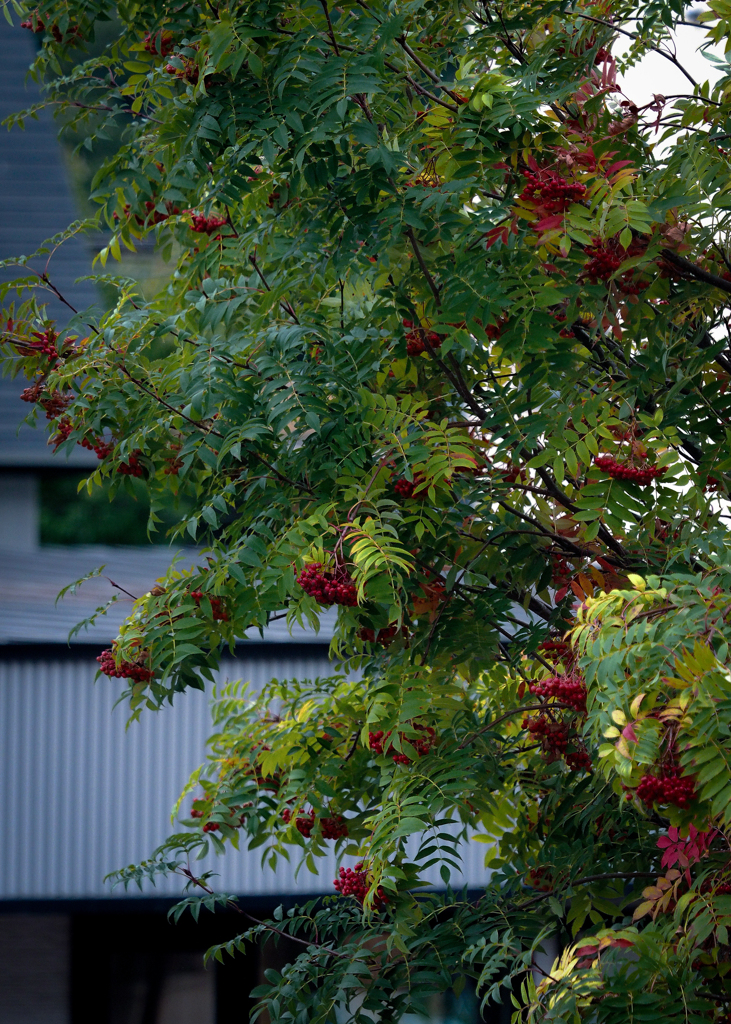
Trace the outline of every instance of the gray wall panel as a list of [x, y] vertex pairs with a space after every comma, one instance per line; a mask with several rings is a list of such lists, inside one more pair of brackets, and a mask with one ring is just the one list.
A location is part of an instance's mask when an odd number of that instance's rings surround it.
[[[118, 867], [144, 859], [169, 832], [171, 808], [190, 773], [203, 759], [210, 723], [208, 695], [192, 691], [179, 697], [174, 707], [144, 715], [126, 730], [126, 708], [113, 706], [122, 684], [102, 678], [94, 685], [95, 664], [92, 660], [0, 661], [0, 800], [6, 824], [0, 837], [0, 899], [113, 896], [102, 877]], [[336, 869], [334, 856], [327, 857], [317, 878], [303, 869], [295, 879], [295, 865], [282, 863], [275, 873], [260, 866], [261, 851], [230, 851], [224, 858], [210, 857], [201, 866], [219, 872], [216, 889], [247, 894], [331, 891]], [[301, 658], [275, 657], [229, 663], [223, 668], [223, 679], [248, 678], [257, 689], [273, 677], [303, 677], [330, 673], [333, 667], [317, 652]], [[484, 879], [484, 846], [472, 842], [465, 850], [467, 874], [458, 884], [479, 885]], [[173, 879], [143, 890], [149, 894], [178, 894], [183, 882]], [[432, 881], [440, 885], [436, 869]]]

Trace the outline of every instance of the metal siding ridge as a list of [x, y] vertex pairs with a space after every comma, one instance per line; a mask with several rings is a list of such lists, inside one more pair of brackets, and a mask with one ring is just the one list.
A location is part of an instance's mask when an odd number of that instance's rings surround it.
[[[102, 879], [109, 872], [144, 859], [170, 834], [169, 812], [192, 771], [205, 759], [205, 741], [212, 730], [208, 693], [189, 691], [159, 713], [143, 710], [140, 721], [126, 727], [128, 712], [124, 706], [113, 707], [123, 684], [103, 678], [93, 685], [96, 664], [88, 657], [77, 660], [0, 661], [0, 795], [8, 824], [0, 841], [0, 898], [124, 897], [124, 889], [113, 890]], [[318, 862], [317, 876], [302, 867], [297, 872], [297, 850], [291, 851], [292, 861], [280, 860], [276, 870], [260, 864], [262, 849], [237, 851], [229, 847], [225, 858], [211, 854], [192, 868], [218, 872], [214, 884], [219, 890], [249, 895], [331, 892], [337, 866], [334, 852]], [[308, 678], [332, 674], [336, 667], [319, 653], [289, 659], [281, 648], [269, 657], [226, 659], [218, 675], [219, 681], [247, 679], [257, 692], [273, 678]], [[463, 846], [464, 872], [453, 879], [454, 888], [484, 884], [488, 874], [482, 865], [484, 848], [472, 842]], [[179, 895], [184, 881], [176, 876], [142, 888], [146, 895]], [[436, 867], [428, 872], [429, 881], [438, 888], [444, 886]]]

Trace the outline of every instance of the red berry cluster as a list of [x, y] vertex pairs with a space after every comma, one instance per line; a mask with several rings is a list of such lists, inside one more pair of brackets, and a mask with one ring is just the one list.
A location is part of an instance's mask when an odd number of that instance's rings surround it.
[[420, 473], [416, 473], [411, 481], [403, 477], [397, 478], [394, 483], [394, 491], [400, 496], [406, 498], [410, 498], [423, 493], [426, 489], [424, 482], [424, 476]]
[[339, 604], [353, 607], [357, 606], [357, 591], [345, 567], [337, 567], [335, 572], [324, 571], [322, 563], [315, 562], [308, 565], [300, 573], [297, 579], [298, 584], [321, 605], [328, 605]]
[[[595, 283], [608, 280], [625, 260], [643, 254], [646, 250], [646, 243], [639, 239], [634, 239], [626, 250], [619, 241], [619, 235], [607, 240], [594, 239], [592, 245], [585, 247], [585, 254], [590, 257], [584, 267], [583, 274]], [[637, 272], [636, 268], [631, 268], [616, 280], [617, 287], [626, 294], [639, 294], [648, 284], [647, 280], [638, 280], [636, 276]]]
[[663, 804], [673, 804], [685, 810], [696, 796], [694, 780], [689, 777], [681, 777], [677, 767], [667, 767], [659, 777], [648, 773], [644, 775], [635, 791], [640, 800], [650, 807], [653, 803]]
[[[320, 819], [320, 827], [323, 838], [336, 840], [348, 835], [347, 825], [344, 818], [339, 815]], [[308, 814], [296, 814], [295, 823], [297, 830], [306, 838], [310, 838], [316, 822], [315, 812], [311, 810]], [[293, 815], [290, 809], [286, 808], [282, 813], [282, 819], [287, 824], [291, 822]]]
[[572, 654], [570, 645], [566, 641], [547, 639], [538, 644], [538, 649], [546, 660], [553, 661], [566, 660], [571, 658]]
[[546, 754], [551, 761], [563, 756], [567, 750], [569, 739], [569, 731], [567, 725], [563, 722], [550, 720], [545, 714], [534, 717], [527, 717], [523, 719], [522, 728], [527, 729], [533, 738], [539, 739]]
[[202, 214], [191, 211], [185, 211], [192, 214], [192, 230], [197, 233], [212, 235], [216, 231], [227, 223], [226, 218], [219, 217], [212, 215], [207, 217]]
[[585, 748], [564, 754], [564, 760], [571, 771], [576, 771], [583, 770], [591, 771], [593, 766], [589, 755]]
[[554, 171], [542, 170], [525, 174], [526, 184], [519, 198], [526, 201], [539, 202], [545, 211], [550, 213], [565, 212], [572, 203], [581, 201], [586, 194], [586, 186], [581, 183], [569, 181]]
[[116, 472], [122, 475], [137, 477], [142, 477], [144, 473], [144, 468], [140, 462], [138, 457], [142, 454], [139, 449], [128, 456], [128, 463], [123, 463], [118, 466]]
[[156, 202], [153, 200], [149, 200], [144, 203], [147, 217], [143, 218], [136, 216], [138, 223], [143, 224], [150, 219], [155, 224], [160, 223], [166, 220], [171, 216], [176, 215], [180, 213], [180, 209], [170, 201], [165, 202], [166, 211], [164, 212], [156, 209]]
[[[334, 880], [334, 886], [343, 896], [352, 896], [362, 905], [369, 889], [368, 874], [362, 862], [355, 865], [355, 869], [340, 867], [339, 872], [339, 878]], [[379, 910], [389, 902], [382, 889], [379, 885], [374, 898], [373, 904], [374, 910]]]
[[571, 771], [583, 769], [591, 770], [592, 762], [583, 744], [579, 741], [573, 740], [574, 750], [569, 751], [569, 727], [565, 722], [552, 720], [542, 714], [536, 717], [527, 717], [523, 719], [522, 728], [527, 729], [533, 738], [539, 739], [546, 760], [549, 764], [562, 757]]
[[203, 825], [202, 830], [204, 833], [208, 833], [212, 832], [219, 831], [219, 824], [215, 822], [210, 822], [210, 821]]
[[584, 274], [595, 283], [600, 280], [607, 281], [616, 271], [624, 260], [628, 258], [627, 253], [620, 245], [618, 239], [612, 239], [605, 241], [598, 239], [594, 239], [593, 244], [585, 247], [585, 254], [590, 257], [584, 268]]
[[27, 29], [35, 33], [42, 33], [45, 29], [45, 24], [37, 11], [34, 11], [29, 18], [20, 22], [20, 27]]
[[581, 713], [586, 713], [587, 688], [584, 681], [579, 675], [572, 674], [552, 676], [530, 684], [529, 689], [531, 693], [539, 697], [548, 698], [553, 697]]
[[408, 637], [408, 630], [406, 626], [402, 626], [400, 631], [396, 625], [391, 625], [377, 631], [368, 627], [361, 627], [357, 634], [358, 638], [364, 641], [372, 643], [378, 643], [385, 647], [389, 646], [396, 636], [401, 632], [404, 637]]
[[[383, 729], [375, 732], [369, 732], [369, 746], [378, 757], [384, 754], [391, 757], [394, 763], [405, 765], [411, 764], [411, 760], [406, 754], [396, 751], [392, 744], [385, 746], [388, 739], [391, 735], [390, 731], [384, 734]], [[429, 753], [435, 741], [436, 735], [435, 731], [432, 727], [423, 725], [419, 723], [413, 723], [413, 728], [424, 733], [423, 737], [405, 737], [404, 733], [399, 733], [399, 737], [402, 742], [405, 740], [412, 745], [420, 757]]]
[[88, 439], [85, 437], [78, 442], [84, 448], [95, 452], [99, 460], [103, 460], [110, 455], [114, 448], [114, 441], [106, 442], [100, 439]]
[[[316, 819], [314, 811], [310, 811], [309, 814], [298, 814], [295, 818], [295, 824], [298, 831], [306, 838], [310, 838]], [[292, 819], [292, 812], [286, 807], [282, 814], [282, 819], [288, 824]]]
[[349, 836], [346, 820], [341, 815], [335, 815], [331, 817], [320, 819], [320, 827], [323, 838], [335, 840]]
[[134, 662], [123, 660], [117, 667], [113, 650], [109, 649], [104, 651], [96, 659], [100, 665], [100, 672], [112, 678], [129, 678], [137, 682], [146, 682], [152, 679], [154, 674], [151, 670], [138, 662]]
[[50, 443], [54, 445], [54, 450], [58, 449], [61, 444], [68, 439], [73, 430], [73, 423], [68, 417], [64, 417], [58, 421], [57, 427], [57, 431], [50, 440]]
[[229, 617], [224, 609], [223, 600], [222, 598], [206, 594], [200, 590], [191, 591], [191, 596], [198, 607], [204, 596], [207, 597], [211, 605], [212, 616], [215, 621], [229, 621]]
[[183, 65], [182, 69], [171, 63], [165, 64], [165, 72], [176, 77], [182, 81], [188, 82], [192, 84], [197, 84], [199, 77], [199, 68], [197, 62], [191, 58], [183, 56], [178, 54], [177, 57]]
[[635, 467], [625, 463], [619, 463], [611, 454], [594, 457], [594, 464], [613, 478], [633, 482], [641, 486], [648, 486], [652, 481], [665, 473], [666, 468], [660, 468], [654, 465], [647, 465], [641, 468]]
[[39, 403], [44, 410], [48, 420], [59, 417], [73, 401], [73, 395], [64, 395], [59, 392], [49, 394], [44, 388], [42, 383], [39, 381], [30, 387], [24, 389], [20, 396], [21, 400], [30, 403]]
[[425, 351], [439, 348], [444, 340], [444, 337], [435, 332], [426, 330], [420, 326], [416, 325], [411, 320], [405, 319], [402, 322], [404, 327], [409, 328], [406, 334], [406, 343], [407, 355], [413, 357], [417, 356]]
[[153, 34], [147, 34], [144, 39], [143, 47], [145, 51], [153, 55], [158, 55], [164, 57], [169, 55], [174, 51], [175, 45], [172, 32], [162, 30]]

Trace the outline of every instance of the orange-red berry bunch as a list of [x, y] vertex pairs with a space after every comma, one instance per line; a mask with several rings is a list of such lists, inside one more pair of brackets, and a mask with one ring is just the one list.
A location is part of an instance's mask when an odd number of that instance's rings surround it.
[[539, 697], [548, 698], [553, 697], [581, 713], [586, 713], [587, 688], [584, 681], [578, 674], [572, 673], [567, 675], [558, 675], [549, 677], [529, 685], [530, 692]]
[[[392, 732], [384, 733], [383, 729], [373, 732], [369, 732], [369, 747], [378, 756], [385, 754], [391, 757], [394, 763], [405, 765], [411, 764], [411, 760], [406, 754], [396, 751], [392, 744], [385, 746]], [[402, 743], [405, 738], [414, 748], [420, 757], [429, 753], [435, 741], [436, 735], [435, 731], [432, 727], [413, 722], [413, 728], [423, 733], [422, 737], [406, 738], [403, 733], [399, 734]]]
[[299, 574], [297, 582], [308, 595], [314, 597], [317, 602], [322, 605], [332, 605], [336, 604], [354, 607], [357, 606], [357, 590], [345, 567], [337, 567], [334, 572], [324, 570], [322, 563], [315, 562], [308, 565]]
[[[295, 817], [295, 824], [298, 831], [306, 838], [310, 838], [316, 819], [314, 811], [310, 811], [309, 814], [297, 814]], [[285, 808], [282, 814], [282, 818], [285, 823], [289, 824], [293, 816], [290, 808]]]
[[144, 39], [143, 47], [145, 51], [153, 55], [158, 55], [164, 57], [169, 55], [174, 51], [175, 45], [172, 32], [162, 30], [153, 34], [147, 34]]
[[405, 638], [408, 637], [408, 628], [404, 625], [400, 629], [395, 625], [390, 625], [377, 631], [369, 627], [361, 627], [357, 634], [358, 638], [364, 641], [372, 643], [378, 643], [385, 647], [389, 646], [400, 632]]
[[425, 351], [439, 348], [444, 340], [443, 336], [435, 332], [426, 330], [420, 326], [415, 325], [413, 321], [404, 318], [402, 322], [404, 327], [409, 329], [406, 334], [406, 347], [408, 356], [414, 357], [419, 355]]
[[582, 769], [591, 770], [592, 764], [588, 753], [582, 743], [573, 740], [574, 750], [568, 751], [570, 738], [568, 725], [561, 721], [554, 721], [542, 714], [536, 717], [524, 717], [521, 728], [527, 729], [532, 738], [539, 740], [547, 763], [551, 763], [562, 757], [570, 770], [575, 771]]
[[143, 454], [138, 450], [129, 455], [127, 462], [119, 465], [116, 471], [122, 475], [137, 477], [142, 477], [144, 473], [144, 469], [138, 458]]
[[47, 420], [59, 417], [73, 401], [73, 395], [64, 395], [60, 392], [48, 393], [44, 388], [42, 383], [39, 381], [30, 387], [24, 389], [20, 396], [21, 400], [30, 403], [37, 403], [45, 410]]
[[[362, 905], [369, 889], [368, 874], [362, 862], [355, 865], [355, 869], [340, 867], [339, 872], [339, 878], [334, 880], [334, 886], [343, 896], [352, 896]], [[373, 906], [375, 910], [381, 909], [388, 901], [381, 887], [379, 886], [374, 897]]]
[[641, 468], [632, 466], [627, 463], [619, 463], [611, 454], [594, 457], [594, 464], [600, 469], [614, 479], [618, 479], [635, 483], [641, 486], [649, 486], [654, 479], [662, 476], [667, 468], [660, 468], [655, 465], [648, 465]]
[[529, 172], [525, 174], [526, 184], [519, 198], [524, 201], [539, 202], [542, 208], [549, 213], [565, 212], [571, 204], [581, 201], [586, 194], [587, 188], [583, 183], [569, 181], [554, 171], [546, 170], [539, 170], [535, 172]]
[[124, 660], [117, 666], [112, 649], [106, 649], [96, 659], [100, 665], [100, 672], [112, 678], [128, 678], [138, 682], [146, 682], [153, 678], [154, 672], [138, 662], [133, 662]]
[[114, 441], [106, 442], [100, 439], [89, 439], [84, 436], [78, 443], [87, 450], [93, 450], [96, 454], [99, 460], [105, 459], [114, 450]]
[[[348, 836], [348, 828], [345, 820], [340, 814], [320, 819], [320, 827], [323, 838], [335, 840]], [[311, 810], [308, 814], [301, 814], [297, 813], [294, 817], [296, 828], [305, 838], [310, 838], [316, 822], [315, 812]], [[292, 822], [293, 815], [290, 809], [286, 808], [282, 813], [282, 819], [287, 823]]]
[[338, 815], [320, 819], [320, 827], [323, 838], [335, 840], [348, 836], [348, 830], [346, 821], [342, 816]]
[[673, 804], [682, 809], [688, 808], [695, 795], [695, 784], [692, 778], [680, 776], [678, 767], [669, 767], [664, 769], [660, 776], [645, 774], [634, 792], [646, 805], [651, 806], [656, 803], [661, 804]]
[[424, 474], [416, 473], [411, 481], [403, 477], [397, 478], [393, 484], [394, 490], [400, 497], [407, 498], [411, 498], [425, 491]]
[[193, 84], [197, 84], [199, 77], [199, 67], [196, 61], [191, 58], [177, 54], [177, 59], [181, 61], [184, 67], [180, 68], [171, 63], [165, 64], [165, 72], [176, 77], [180, 80]]
[[191, 591], [191, 596], [198, 607], [202, 599], [207, 597], [211, 605], [212, 618], [217, 621], [229, 621], [229, 617], [224, 608], [223, 602], [222, 598], [206, 594], [200, 590]]
[[[538, 644], [538, 649], [546, 660], [553, 661], [569, 660], [573, 657], [570, 645], [567, 642], [560, 640], [547, 639]], [[568, 569], [572, 568], [566, 563]]]
[[212, 215], [207, 217], [202, 214], [190, 211], [184, 211], [192, 214], [192, 230], [197, 233], [211, 235], [216, 231], [227, 223], [226, 218], [224, 218]]

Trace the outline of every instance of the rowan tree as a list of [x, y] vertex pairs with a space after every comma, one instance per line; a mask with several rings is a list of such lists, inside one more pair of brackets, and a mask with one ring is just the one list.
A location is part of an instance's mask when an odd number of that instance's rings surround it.
[[[424, 1010], [429, 996], [475, 979], [482, 999], [512, 1001], [516, 1021], [717, 1021], [730, 1019], [731, 825], [731, 542], [728, 529], [731, 431], [730, 64], [709, 53], [709, 83], [696, 80], [674, 55], [674, 32], [685, 22], [702, 48], [731, 45], [731, 8], [715, 0], [692, 22], [681, 0], [490, 3], [368, 0], [215, 3], [54, 0], [14, 8], [43, 42], [34, 68], [65, 123], [94, 137], [122, 128], [123, 144], [95, 177], [93, 195], [107, 239], [100, 265], [151, 235], [170, 265], [166, 287], [146, 301], [132, 280], [108, 275], [118, 299], [102, 316], [75, 310], [64, 325], [46, 319], [42, 296], [55, 288], [45, 249], [27, 258], [28, 276], [5, 288], [4, 352], [60, 451], [82, 443], [100, 458], [88, 486], [142, 479], [151, 497], [151, 520], [187, 496], [173, 533], [206, 549], [195, 572], [174, 570], [137, 601], [100, 671], [124, 679], [135, 717], [212, 683], [222, 650], [278, 617], [317, 628], [322, 611], [337, 608], [331, 679], [274, 681], [258, 696], [232, 684], [216, 693], [211, 756], [180, 802], [181, 830], [122, 881], [182, 872], [192, 890], [176, 913], [236, 903], [189, 869], [195, 853], [260, 848], [269, 863], [300, 854], [311, 869], [330, 846], [360, 862], [341, 871], [333, 895], [263, 923], [242, 921], [242, 936], [213, 954], [237, 956], [247, 940], [273, 928], [300, 941], [302, 954], [258, 993], [272, 1021], [393, 1019]], [[622, 73], [652, 51], [685, 77], [684, 92], [639, 105], [621, 90]], [[485, 889], [423, 891], [424, 871], [439, 864], [446, 887], [471, 841], [486, 844]], [[100, 56], [82, 57], [100, 22], [114, 17], [119, 36]], [[552, 936], [564, 951], [548, 972], [535, 957]]]

